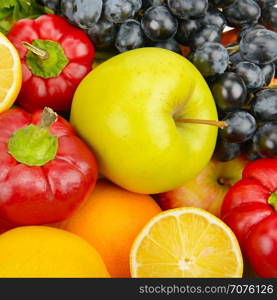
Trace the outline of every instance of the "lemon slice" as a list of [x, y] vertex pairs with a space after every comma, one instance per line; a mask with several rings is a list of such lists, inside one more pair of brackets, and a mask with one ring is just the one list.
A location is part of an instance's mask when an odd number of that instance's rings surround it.
[[170, 210], [161, 213], [156, 216], [145, 226], [137, 237], [133, 244], [130, 257], [130, 264], [132, 277], [147, 278], [213, 278], [229, 278], [242, 277], [243, 271], [243, 260], [240, 248], [237, 239], [229, 227], [219, 219], [211, 214], [201, 209], [184, 207]]
[[0, 32], [0, 113], [8, 109], [12, 106], [16, 99], [20, 90], [22, 81], [22, 75], [21, 62], [17, 51], [10, 41]]

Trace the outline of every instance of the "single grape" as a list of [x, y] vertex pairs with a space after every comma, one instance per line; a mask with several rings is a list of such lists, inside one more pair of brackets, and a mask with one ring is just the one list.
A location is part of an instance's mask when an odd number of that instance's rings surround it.
[[206, 42], [195, 50], [192, 57], [192, 62], [197, 68], [201, 73], [205, 77], [213, 76], [218, 74], [222, 74], [227, 69], [229, 58], [228, 52], [224, 46], [219, 43]]
[[269, 6], [269, 5], [262, 10], [262, 20], [265, 25], [273, 29], [273, 30], [277, 30], [277, 3], [276, 1], [275, 5]]
[[213, 8], [209, 8], [207, 12], [204, 17], [200, 21], [203, 26], [210, 25], [214, 25], [218, 27], [222, 32], [226, 24], [226, 20], [223, 14], [217, 9]]
[[135, 4], [135, 3], [130, 0], [106, 0], [104, 6], [104, 18], [109, 21], [113, 23], [122, 23], [128, 19], [134, 16], [137, 10], [138, 10], [136, 5]]
[[141, 23], [143, 30], [145, 34], [150, 40], [155, 41], [162, 41], [167, 40], [173, 37], [177, 31], [178, 24], [177, 19], [173, 17], [169, 10], [164, 6], [152, 6], [146, 10], [142, 18]]
[[238, 111], [232, 112], [231, 112], [223, 119], [228, 125], [220, 131], [220, 135], [223, 140], [233, 143], [243, 143], [247, 141], [252, 138], [256, 130], [256, 121], [254, 117], [249, 113], [245, 111], [241, 110]]
[[244, 82], [240, 76], [234, 73], [230, 72], [225, 72], [217, 77], [211, 86], [211, 90], [215, 101], [219, 109], [226, 112], [233, 111], [245, 105], [247, 98], [247, 89]]
[[267, 64], [272, 62], [277, 59], [277, 33], [266, 29], [258, 29], [252, 31], [245, 35], [243, 37], [240, 42], [240, 53], [243, 59], [258, 64]]
[[262, 125], [258, 128], [253, 138], [253, 143], [254, 143], [258, 153], [262, 156], [265, 157], [272, 158], [277, 157], [277, 124], [272, 122], [270, 122]]
[[103, 19], [102, 19], [97, 23], [88, 29], [88, 33], [90, 38], [94, 44], [97, 48], [107, 48], [113, 45], [115, 40], [116, 34], [116, 28], [115, 24]]
[[135, 8], [136, 12], [140, 10], [142, 7], [142, 0], [129, 0], [132, 4], [133, 2], [134, 8]]
[[179, 23], [177, 32], [175, 36], [175, 39], [181, 44], [185, 45], [189, 45], [191, 37], [195, 33], [200, 29], [201, 25], [198, 19], [189, 19], [187, 20], [180, 20]]
[[275, 75], [276, 68], [274, 63], [269, 63], [271, 64], [260, 65], [260, 67], [264, 76], [264, 85], [267, 86], [268, 86], [274, 77]]
[[227, 7], [223, 10], [223, 13], [227, 20], [228, 24], [232, 26], [239, 27], [243, 26], [244, 24], [257, 22], [261, 15], [261, 10], [259, 6], [255, 1], [251, 0], [238, 0], [240, 1], [235, 1], [234, 3]]
[[272, 5], [276, 4], [276, 0], [258, 0], [260, 6], [263, 8], [270, 6], [274, 6]]
[[119, 52], [124, 52], [138, 48], [139, 48], [143, 47], [144, 43], [144, 38], [142, 30], [139, 22], [135, 20], [130, 19], [121, 24], [117, 35], [115, 45]]
[[142, 8], [145, 9], [149, 8], [151, 6], [165, 5], [166, 1], [167, 0], [142, 0]]
[[219, 8], [224, 8], [234, 3], [237, 0], [209, 0], [209, 3], [214, 5]]
[[262, 24], [256, 23], [258, 24], [247, 24], [243, 26], [240, 30], [238, 34], [238, 41], [240, 41], [245, 34], [247, 34], [252, 31], [258, 29], [265, 29], [265, 28]]
[[37, 2], [42, 5], [43, 5], [56, 12], [57, 11], [59, 11], [60, 7], [60, 0], [38, 0]]
[[178, 24], [178, 28], [176, 33], [175, 38], [180, 44], [189, 46], [190, 45], [190, 41], [192, 37], [202, 26], [198, 19], [189, 19], [187, 20], [179, 20]]
[[166, 49], [174, 52], [178, 54], [181, 54], [182, 52], [180, 47], [178, 43], [175, 39], [170, 39], [168, 40], [155, 43], [152, 44], [152, 47], [156, 47]]
[[66, 16], [72, 23], [85, 30], [86, 30], [90, 27], [98, 22], [100, 18], [102, 10], [103, 3], [102, 0], [96, 0], [92, 1], [88, 0], [61, 0], [61, 8], [62, 14]]
[[265, 78], [263, 73], [260, 67], [257, 65], [250, 62], [239, 62], [235, 67], [235, 71], [243, 80], [248, 90], [253, 90], [261, 88], [263, 86]]
[[194, 49], [198, 47], [207, 42], [212, 42], [219, 43], [221, 39], [221, 31], [217, 26], [213, 25], [209, 25], [202, 28], [198, 31], [191, 37], [190, 46]]
[[196, 18], [202, 17], [206, 14], [208, 7], [208, 0], [167, 0], [168, 6], [173, 15], [181, 19]]
[[241, 154], [241, 144], [235, 143], [230, 143], [226, 141], [219, 138], [217, 142], [214, 155], [217, 160], [223, 162], [231, 161], [232, 160], [237, 157]]
[[258, 150], [252, 140], [251, 140], [247, 142], [246, 141], [245, 147], [247, 159], [250, 161], [252, 161], [262, 158], [262, 157], [258, 152]]
[[277, 88], [271, 88], [269, 89], [265, 89], [260, 91], [256, 93], [251, 106], [252, 111], [256, 118], [260, 121], [276, 121], [277, 119]]
[[60, 3], [61, 9], [61, 15], [67, 18], [69, 22], [75, 24], [76, 26], [73, 16], [74, 10], [75, 0], [61, 0], [61, 5]]

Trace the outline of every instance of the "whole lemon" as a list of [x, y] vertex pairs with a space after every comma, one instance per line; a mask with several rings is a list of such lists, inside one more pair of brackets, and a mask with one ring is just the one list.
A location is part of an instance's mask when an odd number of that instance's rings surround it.
[[53, 228], [45, 226], [25, 226], [10, 230], [0, 235], [0, 277], [54, 277], [109, 277], [106, 267], [97, 251], [83, 239], [73, 234], [60, 229]]

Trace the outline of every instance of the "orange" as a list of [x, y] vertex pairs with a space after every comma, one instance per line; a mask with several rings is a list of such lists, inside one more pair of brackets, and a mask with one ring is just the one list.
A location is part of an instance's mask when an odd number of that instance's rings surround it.
[[10, 230], [0, 235], [0, 277], [54, 277], [106, 277], [110, 277], [101, 257], [91, 245], [79, 237], [66, 231], [45, 226], [25, 226]]
[[112, 277], [130, 277], [129, 259], [130, 249], [135, 238], [144, 225], [155, 215], [161, 212], [161, 210], [157, 203], [148, 195], [137, 194], [125, 190], [103, 179], [98, 181], [95, 189], [88, 200], [67, 220], [62, 227], [86, 239], [101, 255]]
[[273, 78], [269, 86], [270, 87], [276, 87], [277, 85], [277, 78], [275, 78], [277, 77]]
[[216, 277], [242, 277], [243, 269], [243, 260], [239, 245], [233, 232], [221, 220], [209, 213], [201, 209], [184, 207], [166, 211], [154, 217], [143, 229], [137, 237], [132, 247], [130, 259], [132, 277], [176, 277], [187, 278], [194, 277], [199, 278], [203, 277], [207, 278]]
[[22, 75], [21, 62], [17, 51], [10, 41], [1, 33], [0, 34], [0, 94], [0, 113], [8, 109], [12, 106], [16, 99], [20, 90], [22, 82]]

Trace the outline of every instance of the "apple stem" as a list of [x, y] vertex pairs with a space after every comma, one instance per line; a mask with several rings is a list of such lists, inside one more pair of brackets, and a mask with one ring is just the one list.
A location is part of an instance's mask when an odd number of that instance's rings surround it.
[[219, 178], [218, 179], [218, 183], [223, 186], [231, 187], [232, 186], [229, 180], [225, 178], [221, 177]]
[[218, 128], [222, 129], [228, 126], [227, 122], [223, 121], [218, 121], [206, 120], [190, 119], [177, 119], [176, 122], [189, 123], [199, 124], [210, 125], [218, 127]]

